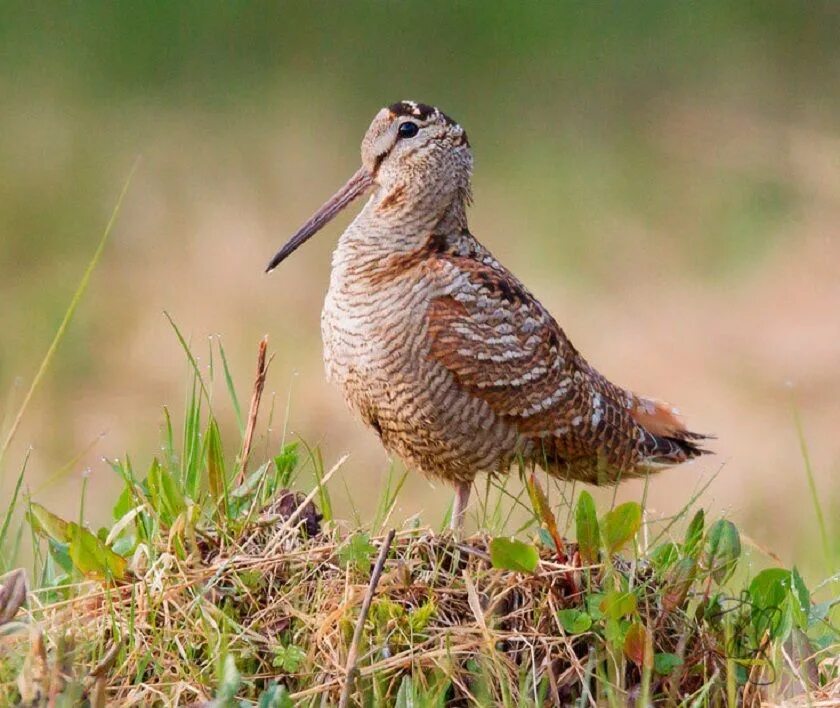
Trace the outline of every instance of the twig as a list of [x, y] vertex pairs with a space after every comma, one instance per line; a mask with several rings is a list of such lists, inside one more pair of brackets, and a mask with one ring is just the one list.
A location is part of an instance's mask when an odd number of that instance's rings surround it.
[[265, 383], [268, 366], [271, 360], [266, 361], [268, 339], [267, 334], [259, 343], [257, 369], [244, 437], [240, 457], [240, 468], [237, 478], [237, 484], [242, 484], [245, 479], [245, 473], [254, 435], [262, 395]]
[[356, 666], [359, 644], [368, 612], [385, 563], [386, 558], [395, 534], [393, 527], [388, 533], [381, 547], [362, 605], [355, 627], [347, 658], [345, 682], [339, 704], [339, 708], [346, 708], [355, 682]]

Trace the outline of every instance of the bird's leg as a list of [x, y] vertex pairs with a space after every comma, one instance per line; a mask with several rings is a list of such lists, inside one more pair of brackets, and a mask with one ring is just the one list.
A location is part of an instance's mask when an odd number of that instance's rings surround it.
[[451, 515], [450, 525], [450, 529], [455, 532], [460, 532], [463, 527], [464, 518], [470, 495], [472, 483], [460, 481], [456, 483], [456, 492]]

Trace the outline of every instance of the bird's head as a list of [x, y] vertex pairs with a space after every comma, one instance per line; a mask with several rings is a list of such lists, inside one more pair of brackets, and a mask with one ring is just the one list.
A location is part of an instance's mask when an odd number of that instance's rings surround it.
[[401, 201], [427, 199], [444, 205], [455, 198], [468, 199], [472, 162], [472, 154], [466, 133], [461, 126], [437, 108], [412, 101], [402, 101], [382, 109], [375, 116], [362, 141], [361, 150], [362, 166], [289, 240], [277, 253], [266, 268], [270, 272], [295, 250], [330, 221], [348, 204], [375, 186], [384, 197], [399, 193]]

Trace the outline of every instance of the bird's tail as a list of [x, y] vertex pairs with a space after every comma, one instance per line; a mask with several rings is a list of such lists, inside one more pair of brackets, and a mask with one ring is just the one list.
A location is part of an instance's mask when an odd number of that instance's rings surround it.
[[700, 446], [703, 440], [711, 439], [711, 436], [693, 432], [687, 429], [685, 422], [676, 409], [666, 402], [634, 395], [635, 404], [631, 411], [632, 418], [644, 432], [642, 450], [646, 464], [671, 466], [712, 452]]

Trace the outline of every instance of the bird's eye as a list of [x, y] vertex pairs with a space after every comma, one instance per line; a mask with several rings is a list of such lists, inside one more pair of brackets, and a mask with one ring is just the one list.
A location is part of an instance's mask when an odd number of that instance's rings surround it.
[[411, 122], [404, 122], [399, 125], [398, 133], [401, 138], [411, 138], [417, 135], [419, 131], [419, 127], [415, 123]]

